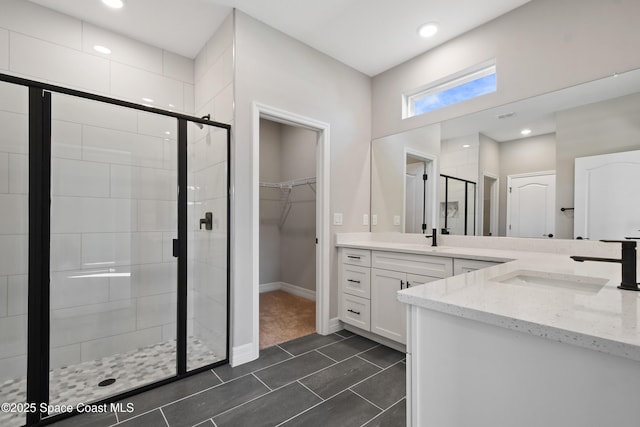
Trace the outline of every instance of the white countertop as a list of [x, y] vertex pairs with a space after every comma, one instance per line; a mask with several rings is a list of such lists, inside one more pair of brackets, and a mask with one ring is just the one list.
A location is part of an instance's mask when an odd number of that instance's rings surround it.
[[[549, 339], [640, 361], [640, 292], [617, 290], [621, 277], [621, 265], [616, 263], [590, 262], [578, 263], [569, 258], [568, 254], [620, 258], [620, 245], [595, 242], [558, 241], [550, 243], [536, 239], [482, 238], [442, 238], [442, 246], [434, 248], [417, 239], [396, 241], [392, 238], [380, 239], [371, 238], [365, 233], [338, 235], [337, 246], [413, 253], [458, 258], [506, 262], [498, 265], [417, 286], [398, 292], [398, 300], [408, 304], [498, 326]], [[601, 279], [602, 286], [587, 283], [564, 287], [500, 282], [522, 271], [531, 271], [538, 275], [552, 275], [559, 278], [581, 276], [586, 282]], [[528, 245], [545, 251], [520, 250]], [[470, 247], [456, 246], [467, 242]]]

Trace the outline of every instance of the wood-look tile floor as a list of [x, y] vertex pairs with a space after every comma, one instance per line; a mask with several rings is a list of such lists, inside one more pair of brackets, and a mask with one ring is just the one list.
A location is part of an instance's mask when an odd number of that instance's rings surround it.
[[132, 403], [135, 410], [131, 413], [83, 414], [52, 424], [57, 427], [99, 426], [146, 427], [219, 427], [318, 426], [345, 427], [404, 426], [406, 417], [405, 378], [405, 354], [391, 349], [346, 331], [324, 336], [313, 334], [261, 350], [259, 359], [235, 368], [225, 365], [126, 399], [123, 403]]

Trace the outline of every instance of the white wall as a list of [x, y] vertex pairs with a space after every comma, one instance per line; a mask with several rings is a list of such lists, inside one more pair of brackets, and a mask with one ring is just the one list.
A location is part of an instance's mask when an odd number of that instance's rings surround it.
[[[282, 238], [280, 249], [281, 256], [280, 273], [282, 281], [314, 292], [316, 291], [316, 192], [309, 185], [292, 188], [291, 199], [292, 205], [287, 217], [281, 228]], [[316, 149], [318, 136], [316, 132], [306, 129], [283, 125], [282, 140], [282, 159], [283, 181], [311, 177], [316, 177]]]
[[[259, 267], [260, 271], [259, 276], [260, 284], [280, 282], [280, 266], [281, 262], [280, 251], [281, 246], [280, 219], [282, 212], [282, 193], [280, 189], [270, 188], [260, 188], [260, 246], [259, 250], [260, 262]], [[276, 183], [282, 181], [282, 160], [281, 151], [282, 125], [269, 120], [260, 119], [260, 182]]]
[[[252, 102], [258, 102], [330, 124], [331, 155], [331, 212], [344, 212], [344, 226], [332, 227], [331, 234], [340, 231], [367, 231], [369, 226], [362, 226], [362, 215], [369, 212], [369, 151], [371, 120], [371, 95], [370, 78], [267, 26], [240, 12], [236, 12], [236, 74], [234, 162], [234, 219], [240, 226], [235, 229], [233, 258], [234, 282], [234, 319], [233, 344], [237, 346], [258, 342], [258, 337], [253, 336], [253, 318], [247, 315], [246, 307], [251, 307], [254, 298], [252, 294], [253, 268], [249, 256], [252, 252], [252, 236], [259, 231], [252, 229], [252, 195], [251, 156]], [[333, 250], [331, 264], [331, 317], [337, 316], [337, 254]], [[331, 248], [335, 244], [326, 241]]]
[[[498, 142], [480, 133], [479, 164], [478, 210], [478, 224], [482, 224], [482, 229], [478, 228], [478, 234], [487, 235], [490, 231], [490, 218], [485, 218], [484, 212], [490, 210], [490, 189], [485, 186], [484, 173], [499, 179], [500, 171], [500, 146]], [[498, 215], [498, 211], [494, 214]]]
[[[52, 134], [53, 141], [51, 298], [52, 304], [52, 367], [61, 366], [135, 348], [171, 338], [175, 335], [175, 262], [171, 255], [171, 239], [175, 237], [175, 121], [119, 108], [54, 96]], [[0, 6], [0, 72], [29, 78], [141, 103], [143, 97], [153, 98], [156, 106], [189, 113], [194, 109], [194, 68], [191, 60], [124, 37], [25, 1], [5, 0]], [[9, 352], [1, 355], [0, 378], [22, 375], [25, 369], [24, 338], [19, 325], [24, 325], [26, 309], [26, 222], [11, 231], [2, 225], [0, 231], [1, 259], [14, 260], [13, 252], [20, 254], [20, 262], [0, 263], [0, 342]], [[3, 130], [0, 140], [0, 194], [3, 224], [15, 217], [25, 218], [27, 191], [27, 150], [15, 146], [14, 136], [25, 136], [26, 110], [24, 101], [13, 107], [7, 101], [12, 97], [5, 88], [0, 98], [0, 120]], [[95, 270], [99, 261], [117, 273], [130, 274], [123, 277], [74, 279]], [[92, 46], [97, 43], [111, 47], [112, 55], [105, 56], [93, 51]]]
[[[511, 12], [373, 78], [373, 122], [372, 133], [375, 138], [434, 123], [580, 83], [640, 67], [637, 41], [640, 37], [640, 2], [633, 0], [534, 0]], [[411, 119], [402, 120], [401, 96], [403, 92], [423, 85], [492, 58], [496, 59], [498, 78], [497, 92]]]

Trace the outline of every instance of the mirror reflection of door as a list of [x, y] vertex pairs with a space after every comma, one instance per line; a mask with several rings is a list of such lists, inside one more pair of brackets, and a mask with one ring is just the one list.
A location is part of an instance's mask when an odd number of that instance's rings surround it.
[[430, 193], [428, 182], [431, 161], [407, 153], [406, 160], [405, 187], [405, 210], [404, 233], [423, 233], [427, 230], [431, 230], [429, 205]]
[[594, 240], [603, 239], [623, 239], [628, 236], [635, 237], [640, 236], [640, 200], [638, 196], [637, 183], [640, 182], [640, 151], [631, 151], [585, 157], [575, 159], [575, 202], [574, 237]]
[[541, 172], [536, 173], [508, 176], [507, 191], [507, 236], [514, 237], [543, 238], [552, 238], [555, 231], [555, 172]]

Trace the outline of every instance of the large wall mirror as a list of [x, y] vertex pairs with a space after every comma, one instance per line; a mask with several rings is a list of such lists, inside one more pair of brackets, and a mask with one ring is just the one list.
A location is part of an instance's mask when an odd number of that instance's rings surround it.
[[[371, 232], [387, 232], [430, 233], [432, 228], [451, 234], [552, 238], [621, 238], [623, 234], [638, 236], [640, 231], [640, 208], [626, 209], [627, 201], [638, 199], [629, 192], [637, 187], [634, 176], [640, 177], [640, 161], [633, 160], [636, 153], [640, 159], [640, 70], [635, 70], [461, 117], [437, 124], [389, 136], [372, 141]], [[603, 206], [615, 206], [615, 215], [611, 215]], [[601, 159], [608, 166], [593, 166]], [[614, 216], [619, 228], [610, 226]], [[592, 220], [596, 212], [601, 218]], [[621, 218], [626, 211], [628, 218]]]

